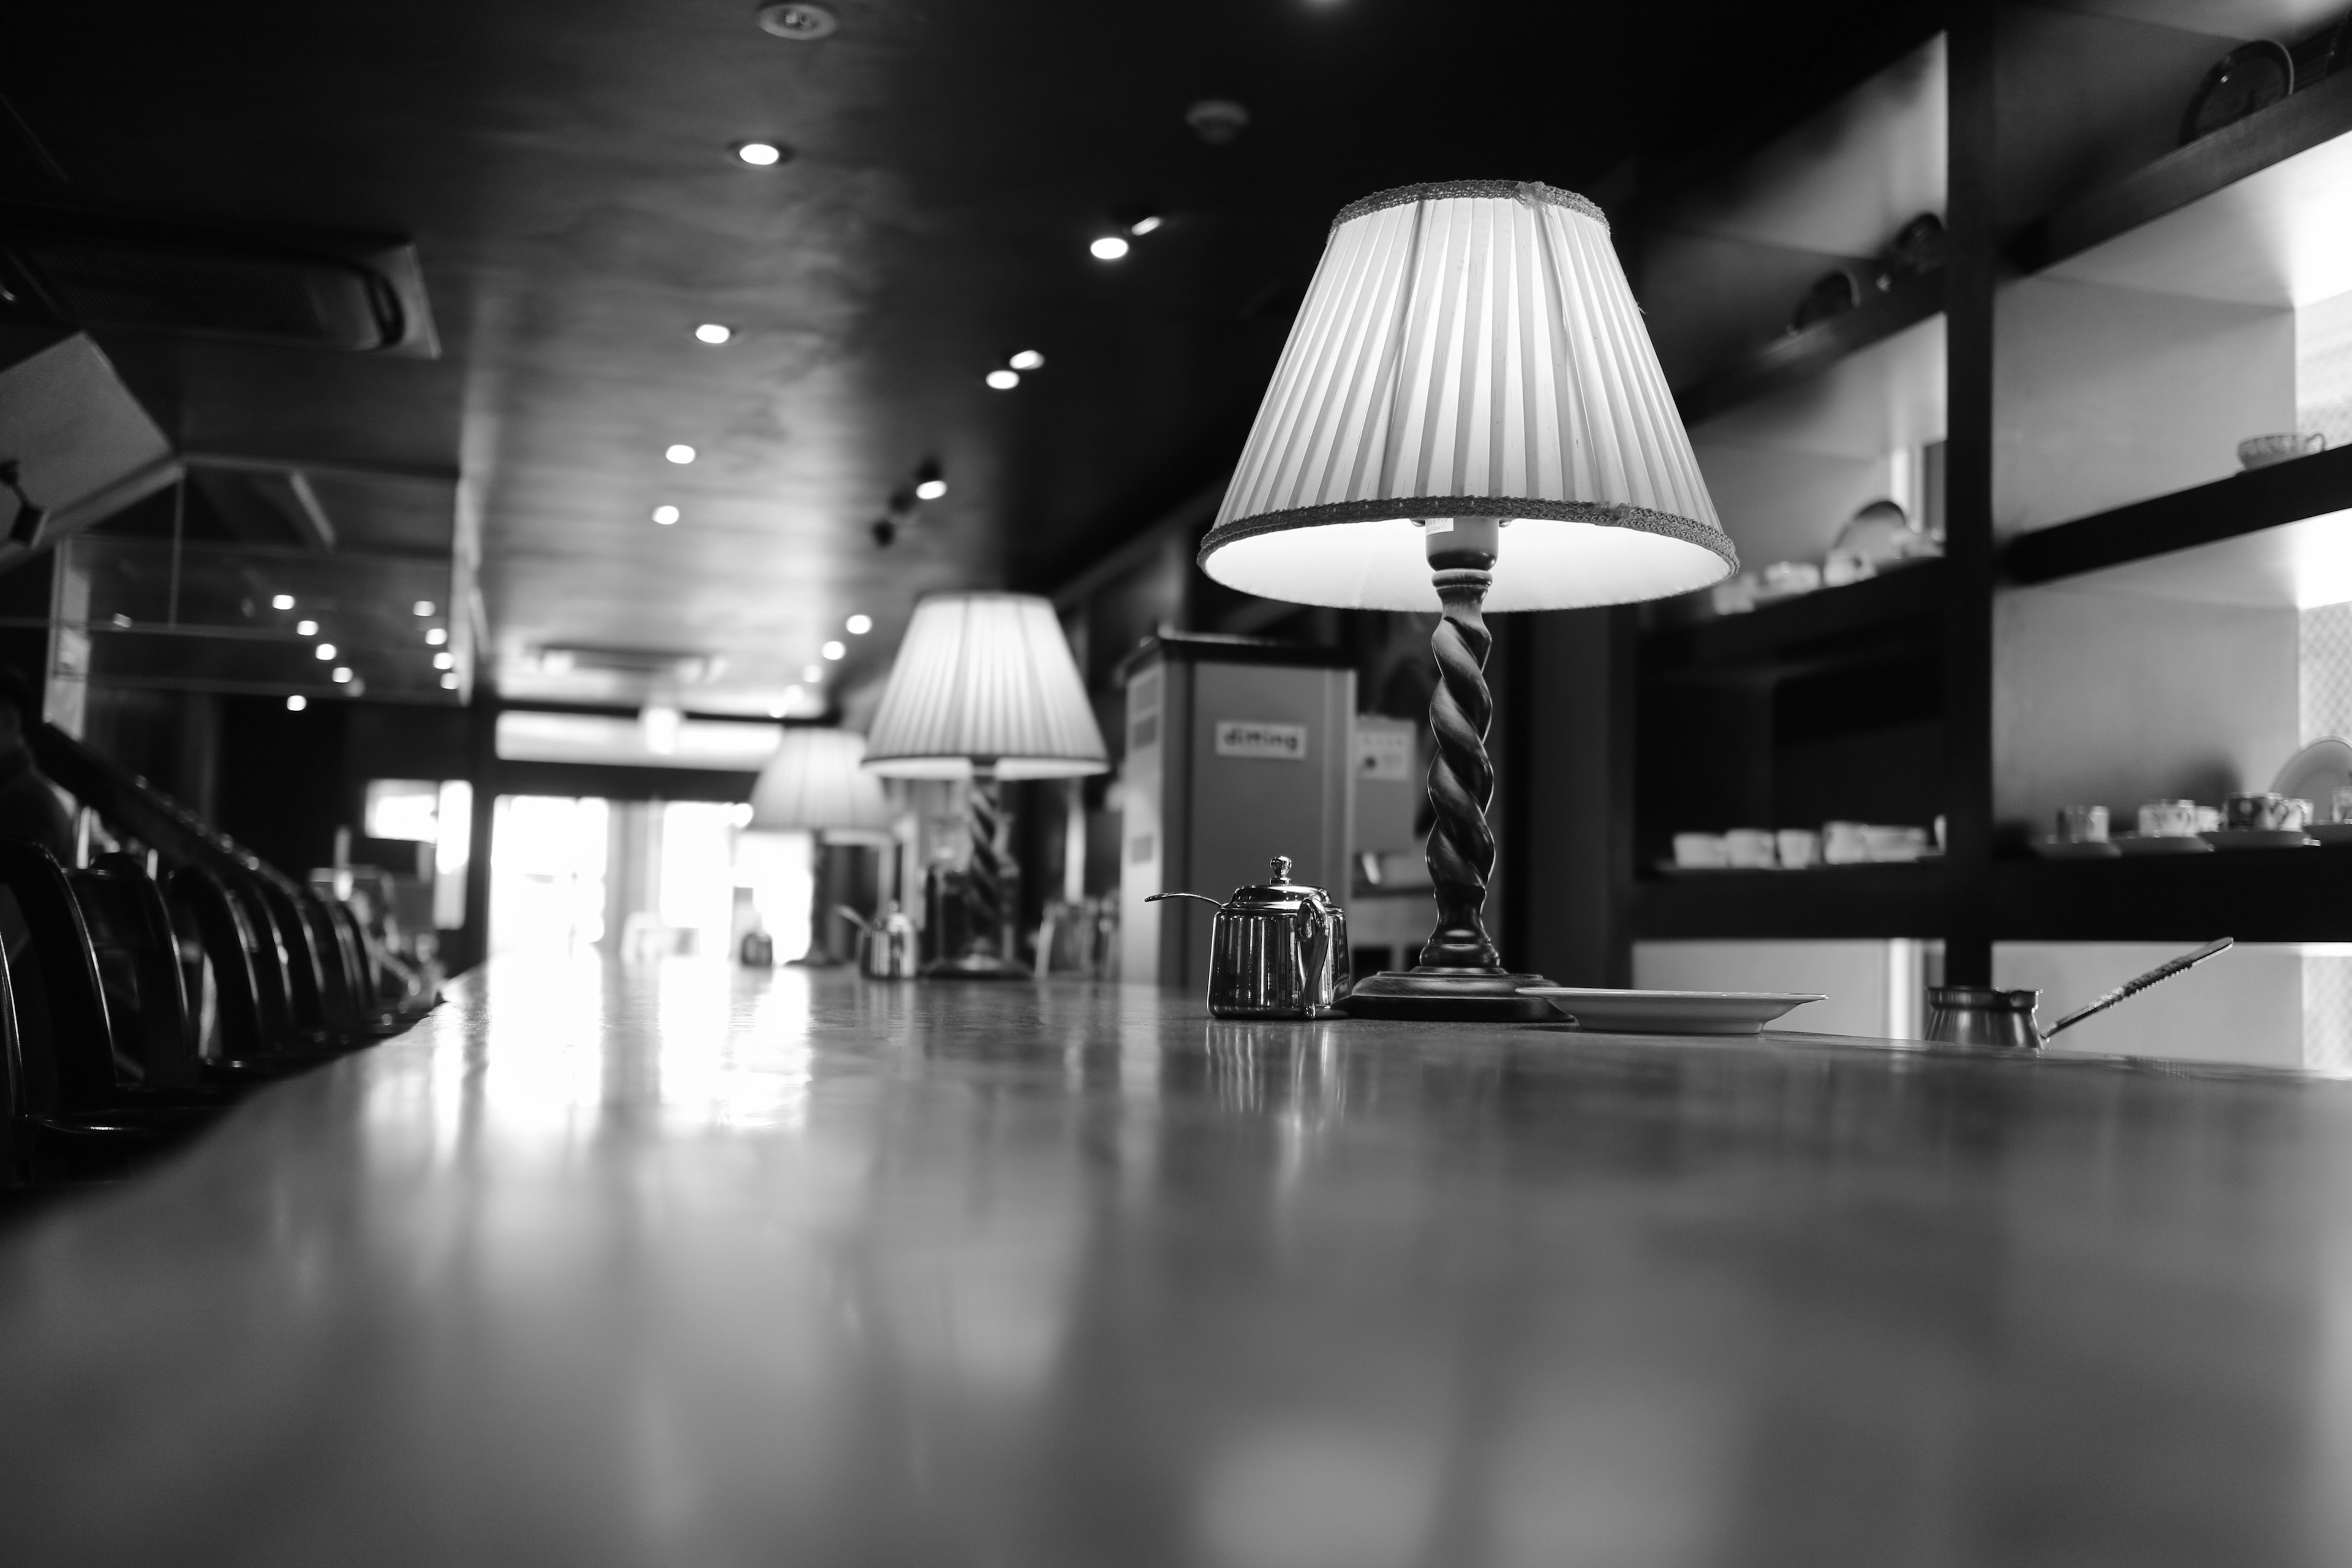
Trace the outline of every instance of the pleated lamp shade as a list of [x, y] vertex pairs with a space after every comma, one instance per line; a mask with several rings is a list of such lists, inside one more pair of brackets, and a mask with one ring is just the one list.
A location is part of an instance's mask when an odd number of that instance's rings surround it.
[[1200, 562], [1212, 579], [1264, 597], [1331, 606], [1429, 611], [1439, 607], [1416, 519], [1506, 518], [1487, 611], [1558, 608], [1636, 601], [1706, 587], [1738, 569], [1736, 551], [1721, 528], [1600, 210], [1580, 196], [1538, 184], [1459, 182], [1389, 190], [1349, 205], [1339, 216]]
[[969, 777], [973, 762], [989, 762], [1004, 780], [1076, 776], [1107, 771], [1108, 755], [1078, 670], [1052, 605], [1043, 597], [1003, 593], [962, 593], [931, 596], [918, 603], [868, 735], [865, 765], [882, 775], [931, 779]]
[[831, 728], [788, 727], [776, 752], [761, 772], [753, 788], [751, 831], [811, 831], [835, 840], [888, 839], [894, 817], [878, 778], [862, 767], [866, 740], [853, 731]]

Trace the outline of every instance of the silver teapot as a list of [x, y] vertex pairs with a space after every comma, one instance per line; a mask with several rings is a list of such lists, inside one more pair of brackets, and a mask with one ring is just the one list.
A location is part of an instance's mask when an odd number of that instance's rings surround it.
[[1224, 901], [1189, 892], [1160, 893], [1146, 900], [1185, 899], [1209, 903], [1217, 910], [1213, 926], [1206, 1004], [1214, 1017], [1311, 1018], [1333, 1008], [1349, 987], [1349, 961], [1345, 913], [1325, 889], [1291, 882], [1292, 858], [1278, 855], [1272, 859], [1269, 884], [1240, 887]]
[[918, 931], [909, 916], [899, 910], [896, 903], [889, 903], [871, 921], [845, 904], [835, 908], [857, 927], [856, 963], [860, 973], [870, 979], [899, 979], [915, 977], [919, 961]]

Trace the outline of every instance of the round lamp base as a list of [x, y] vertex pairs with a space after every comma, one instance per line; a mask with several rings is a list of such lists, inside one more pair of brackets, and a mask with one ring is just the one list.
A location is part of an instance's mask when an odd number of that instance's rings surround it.
[[1015, 963], [994, 955], [982, 952], [934, 960], [920, 970], [920, 978], [928, 979], [1013, 980], [1034, 978], [1034, 972], [1026, 966]]
[[1506, 1023], [1558, 1020], [1563, 1016], [1544, 998], [1519, 994], [1518, 987], [1550, 984], [1542, 976], [1499, 970], [1437, 969], [1424, 967], [1404, 972], [1383, 972], [1360, 982], [1339, 1005], [1353, 1017], [1402, 1021]]

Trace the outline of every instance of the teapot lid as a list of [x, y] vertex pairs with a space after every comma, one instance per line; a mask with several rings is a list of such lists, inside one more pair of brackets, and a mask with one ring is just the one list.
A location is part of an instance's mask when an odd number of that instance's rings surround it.
[[1327, 911], [1335, 907], [1327, 889], [1291, 881], [1294, 862], [1290, 857], [1278, 855], [1271, 858], [1269, 881], [1265, 884], [1237, 887], [1225, 906], [1230, 910], [1249, 910], [1267, 911], [1294, 911], [1309, 907]]

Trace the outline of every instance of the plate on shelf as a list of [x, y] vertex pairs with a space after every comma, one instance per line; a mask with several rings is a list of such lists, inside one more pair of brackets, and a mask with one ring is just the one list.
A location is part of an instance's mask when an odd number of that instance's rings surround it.
[[2214, 847], [2199, 836], [2158, 836], [2119, 835], [2109, 841], [2120, 854], [2126, 857], [2155, 857], [2210, 854]]
[[2318, 842], [2301, 830], [2222, 829], [2207, 832], [2200, 836], [2218, 850], [2231, 851], [2299, 848], [2316, 846]]
[[2186, 109], [2179, 142], [2183, 147], [2284, 99], [2294, 90], [2294, 58], [2284, 46], [2271, 40], [2256, 40], [2231, 50], [2210, 68]]
[[2122, 851], [2112, 841], [2065, 841], [2052, 839], [2036, 839], [2031, 846], [2034, 852], [2042, 858], [2056, 860], [2077, 860], [2118, 858]]
[[2332, 810], [2335, 788], [2352, 785], [2352, 742], [2332, 736], [2311, 742], [2284, 764], [2271, 785], [2271, 791], [2284, 796], [2309, 801], [2316, 814], [2325, 816]]
[[2315, 824], [2306, 830], [2309, 836], [2318, 840], [2322, 845], [2330, 847], [2352, 845], [2352, 823]]
[[1519, 987], [1521, 994], [1542, 997], [1574, 1017], [1580, 1028], [1592, 1032], [1694, 1035], [1755, 1035], [1767, 1024], [1802, 1005], [1825, 999], [1818, 994], [1619, 990], [1547, 986]]

